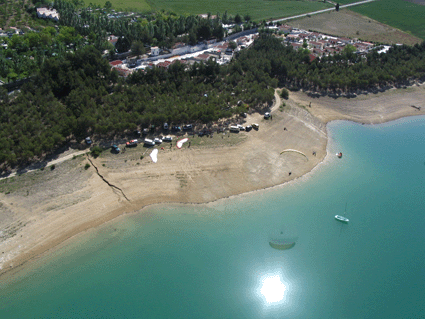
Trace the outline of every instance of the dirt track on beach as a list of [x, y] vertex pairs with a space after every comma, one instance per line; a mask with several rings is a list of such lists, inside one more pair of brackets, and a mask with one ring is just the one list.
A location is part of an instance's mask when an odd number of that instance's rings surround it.
[[[54, 170], [35, 171], [1, 182], [0, 205], [0, 272], [6, 272], [52, 249], [75, 235], [125, 214], [136, 212], [148, 205], [156, 203], [205, 203], [230, 196], [281, 184], [306, 174], [322, 161], [326, 155], [327, 135], [325, 124], [332, 120], [343, 119], [366, 123], [380, 123], [402, 117], [425, 114], [425, 88], [418, 86], [405, 89], [391, 90], [383, 93], [360, 96], [354, 99], [321, 97], [313, 99], [303, 93], [292, 93], [282, 109], [279, 97], [271, 108], [273, 119], [265, 120], [261, 114], [255, 113], [245, 118], [246, 124], [258, 123], [261, 129], [235, 134], [215, 134], [211, 137], [190, 137], [191, 145], [187, 142], [181, 150], [164, 143], [159, 149], [158, 162], [153, 164], [148, 155], [150, 151], [140, 145], [119, 155], [104, 152], [99, 158], [87, 160], [86, 155], [57, 163]], [[281, 152], [286, 149], [293, 149], [305, 153], [306, 157], [294, 152]], [[87, 170], [83, 168], [88, 162], [90, 166]], [[422, 107], [420, 111], [410, 105]]]

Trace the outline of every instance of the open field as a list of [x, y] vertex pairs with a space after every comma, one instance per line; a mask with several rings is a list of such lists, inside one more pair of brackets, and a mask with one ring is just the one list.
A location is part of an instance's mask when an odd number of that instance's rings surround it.
[[351, 10], [376, 20], [382, 23], [390, 25], [406, 32], [408, 32], [424, 40], [425, 40], [425, 6], [402, 0], [386, 0], [384, 1], [376, 1], [359, 6], [351, 7], [350, 10]]
[[340, 3], [338, 4], [343, 5], [353, 3], [360, 1], [362, 0], [339, 0], [337, 1], [333, 1], [331, 2]]
[[366, 41], [390, 44], [402, 43], [403, 44], [411, 45], [422, 42], [423, 40], [417, 37], [390, 26], [384, 24], [349, 10], [344, 9], [338, 12], [333, 11], [287, 22], [292, 26], [307, 30], [312, 30], [331, 35], [348, 37], [349, 38], [357, 38]]
[[223, 14], [226, 10], [229, 15], [233, 15], [240, 14], [241, 16], [248, 15], [254, 20], [273, 19], [300, 14], [328, 8], [333, 6], [332, 4], [312, 1], [258, 1], [254, 0], [210, 1], [182, 0], [175, 1], [165, 0], [147, 0], [153, 10], [159, 10], [172, 11], [178, 14], [194, 14], [209, 13], [214, 14], [218, 13]]
[[[152, 11], [152, 9], [149, 3], [145, 0], [108, 0], [111, 2], [112, 6], [115, 10], [124, 10], [140, 12], [148, 12]], [[92, 0], [91, 3], [98, 5], [102, 7], [105, 5], [106, 0]]]

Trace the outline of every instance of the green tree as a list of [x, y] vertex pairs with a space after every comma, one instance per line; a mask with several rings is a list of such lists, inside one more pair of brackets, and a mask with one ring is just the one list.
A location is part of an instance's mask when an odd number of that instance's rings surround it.
[[228, 45], [229, 48], [233, 50], [237, 48], [237, 45], [235, 41], [230, 41]]
[[112, 3], [110, 1], [106, 1], [104, 7], [105, 9], [109, 11], [112, 7]]
[[141, 41], [133, 41], [132, 45], [131, 46], [131, 51], [134, 55], [139, 56], [145, 54], [145, 50], [146, 52], [144, 45]]
[[285, 88], [283, 88], [281, 92], [281, 97], [285, 99], [288, 99], [289, 97], [289, 91]]
[[66, 45], [68, 45], [75, 42], [80, 36], [79, 36], [74, 27], [63, 26], [62, 28], [61, 26], [59, 33], [56, 37], [56, 39], [57, 41]]

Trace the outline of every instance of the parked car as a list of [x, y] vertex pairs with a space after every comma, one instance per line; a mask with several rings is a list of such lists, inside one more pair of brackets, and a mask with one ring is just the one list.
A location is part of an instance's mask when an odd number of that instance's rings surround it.
[[172, 137], [170, 136], [166, 136], [164, 137], [163, 137], [162, 141], [165, 142], [172, 142]]
[[248, 131], [252, 130], [252, 126], [251, 125], [247, 125], [245, 129], [247, 130], [245, 131]]
[[259, 124], [255, 123], [252, 123], [252, 127], [256, 130], [260, 129], [259, 128]]
[[141, 132], [138, 130], [136, 130], [135, 129], [134, 134], [136, 137], [140, 137], [141, 136]]
[[86, 137], [85, 139], [85, 143], [88, 145], [91, 145], [92, 143], [92, 141], [90, 137]]
[[144, 128], [143, 131], [143, 135], [147, 135], [149, 133], [149, 129], [148, 128]]
[[191, 124], [186, 124], [188, 125], [184, 125], [183, 128], [184, 131], [192, 130], [193, 129], [193, 125]]
[[112, 148], [112, 152], [117, 153], [119, 153], [121, 150], [118, 146], [114, 144], [113, 146], [112, 144], [111, 150]]
[[155, 142], [153, 140], [149, 139], [146, 138], [144, 141], [144, 145], [147, 146], [154, 146], [155, 144]]
[[170, 129], [169, 128], [168, 123], [164, 123], [163, 125], [163, 129], [166, 130]]
[[162, 143], [162, 139], [160, 138], [154, 138], [154, 142], [157, 146], [158, 145]]
[[172, 129], [173, 131], [180, 132], [181, 131], [181, 127], [177, 126], [173, 126]]
[[269, 116], [271, 116], [269, 112], [267, 112], [264, 114], [264, 118], [267, 119], [271, 117]]
[[126, 146], [129, 147], [136, 147], [138, 143], [138, 140], [136, 139], [135, 139], [128, 141], [127, 143], [126, 141]]

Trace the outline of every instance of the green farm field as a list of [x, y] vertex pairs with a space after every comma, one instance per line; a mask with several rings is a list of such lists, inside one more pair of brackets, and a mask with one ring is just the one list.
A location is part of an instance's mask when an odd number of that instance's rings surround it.
[[380, 0], [358, 6], [350, 7], [350, 10], [362, 14], [382, 23], [386, 24], [412, 34], [413, 35], [425, 40], [425, 6], [402, 0]]
[[310, 12], [327, 8], [332, 7], [332, 5], [327, 3], [312, 1], [269, 1], [265, 0], [261, 1], [255, 0], [218, 0], [214, 1], [184, 0], [148, 0], [148, 2], [154, 10], [159, 10], [163, 9], [167, 11], [172, 11], [178, 14], [194, 14], [209, 13], [214, 14], [218, 13], [222, 14], [226, 11], [231, 15], [241, 14], [241, 16], [248, 15], [255, 21], [273, 19]]
[[[149, 12], [153, 11], [149, 3], [145, 0], [108, 0], [111, 2], [113, 9], [120, 11], [121, 10], [131, 11], [142, 12]], [[90, 2], [96, 5], [98, 5], [102, 7], [105, 5], [106, 0], [91, 0]]]
[[[115, 10], [131, 8], [132, 9], [143, 12], [163, 10], [183, 15], [208, 13], [209, 12], [214, 15], [218, 13], [223, 14], [226, 10], [229, 15], [233, 15], [240, 14], [241, 16], [250, 15], [251, 19], [258, 21], [273, 19], [310, 12], [327, 8], [334, 6], [332, 4], [321, 2], [304, 0], [298, 1], [270, 1], [266, 0], [262, 1], [254, 0], [218, 0], [214, 1], [198, 0], [109, 0]], [[106, 0], [91, 0], [92, 3], [104, 6]]]

